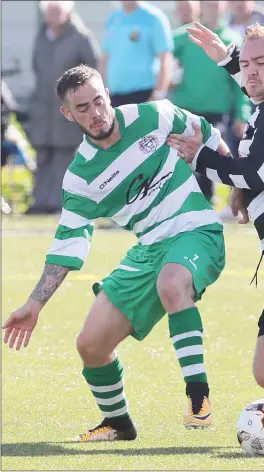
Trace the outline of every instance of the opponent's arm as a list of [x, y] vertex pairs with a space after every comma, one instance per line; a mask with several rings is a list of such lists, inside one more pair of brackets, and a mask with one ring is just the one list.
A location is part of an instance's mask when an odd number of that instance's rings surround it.
[[201, 47], [210, 58], [220, 66], [223, 66], [227, 71], [239, 85], [244, 93], [248, 95], [245, 88], [241, 86], [241, 75], [239, 61], [239, 49], [233, 44], [226, 46], [217, 34], [212, 32], [211, 30], [202, 25], [198, 22], [194, 22], [195, 28], [190, 27], [186, 28], [189, 34], [189, 39], [197, 45]]
[[258, 192], [264, 190], [264, 165], [263, 144], [264, 122], [262, 118], [260, 118], [253, 139], [246, 156], [239, 158], [234, 158], [228, 152], [223, 160], [222, 156], [221, 149], [214, 150], [207, 145], [207, 143], [203, 144], [203, 137], [200, 128], [194, 125], [195, 132], [193, 136], [189, 137], [175, 134], [168, 137], [167, 141], [170, 146], [178, 150], [178, 154], [195, 170], [199, 173], [206, 176], [211, 180], [239, 188], [250, 189]]

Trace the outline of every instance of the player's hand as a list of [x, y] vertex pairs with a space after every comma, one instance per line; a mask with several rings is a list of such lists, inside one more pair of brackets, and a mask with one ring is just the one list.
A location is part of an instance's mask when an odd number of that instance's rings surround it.
[[168, 136], [167, 140], [167, 144], [174, 149], [177, 149], [179, 157], [183, 158], [186, 162], [190, 164], [203, 143], [203, 137], [200, 126], [192, 123], [192, 125], [194, 132], [194, 136], [186, 136], [179, 134], [172, 134]]
[[217, 34], [214, 33], [209, 29], [202, 25], [198, 22], [193, 22], [196, 28], [188, 27], [186, 29], [189, 34], [189, 39], [196, 44], [201, 47], [210, 58], [217, 63], [225, 59], [228, 55], [228, 49], [226, 45], [222, 41]]
[[245, 128], [245, 122], [240, 120], [235, 120], [232, 126], [232, 130], [235, 135], [238, 139], [242, 139], [244, 130]]
[[16, 350], [20, 349], [24, 342], [24, 347], [27, 347], [31, 337], [33, 331], [36, 325], [38, 320], [38, 316], [41, 308], [38, 303], [33, 300], [29, 300], [26, 304], [14, 311], [7, 320], [1, 328], [6, 330], [4, 340], [5, 344], [9, 342], [9, 347], [12, 349], [16, 342]]
[[244, 200], [244, 195], [241, 189], [236, 188], [232, 188], [231, 193], [229, 199], [230, 206], [232, 210], [233, 215], [236, 217], [240, 215], [238, 222], [240, 224], [247, 224], [249, 221], [249, 217], [247, 209]]

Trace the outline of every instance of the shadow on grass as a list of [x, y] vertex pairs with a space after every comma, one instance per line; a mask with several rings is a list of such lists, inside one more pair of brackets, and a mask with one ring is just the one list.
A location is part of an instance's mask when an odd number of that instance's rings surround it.
[[[212, 454], [218, 457], [236, 458], [241, 457], [241, 454], [234, 452], [226, 453], [219, 451], [222, 449], [230, 449], [228, 448], [206, 447], [170, 447], [121, 449], [94, 449], [95, 444], [82, 444], [82, 446], [86, 446], [86, 449], [77, 448], [81, 445], [73, 442], [58, 443], [38, 442], [40, 443], [14, 443], [2, 444], [2, 457], [22, 457], [51, 456], [92, 455], [111, 455], [134, 456], [148, 456], [167, 455], [200, 454]], [[75, 444], [76, 448], [63, 447], [63, 444]]]
[[[217, 453], [216, 458], [223, 459], [242, 459], [251, 458], [248, 456], [244, 455], [244, 454], [241, 449], [240, 453], [239, 451], [235, 452], [236, 451], [230, 452], [232, 451], [219, 452]], [[260, 458], [264, 456], [258, 456]]]

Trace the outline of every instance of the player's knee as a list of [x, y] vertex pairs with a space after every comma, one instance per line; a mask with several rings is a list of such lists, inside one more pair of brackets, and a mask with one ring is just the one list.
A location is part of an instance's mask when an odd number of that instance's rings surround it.
[[264, 360], [263, 358], [261, 363], [261, 360], [257, 358], [257, 360], [255, 357], [253, 364], [253, 374], [257, 383], [260, 387], [264, 388]]
[[257, 383], [260, 387], [264, 388], [264, 335], [261, 334], [257, 339], [252, 369], [253, 369], [253, 374]]
[[171, 279], [166, 282], [165, 281], [161, 281], [157, 286], [159, 296], [162, 302], [165, 307], [173, 305], [176, 306], [180, 304], [186, 297], [187, 293], [186, 292], [186, 287], [182, 284], [175, 280]]
[[181, 270], [181, 266], [173, 264], [174, 267], [168, 267], [168, 269], [161, 272], [157, 282], [157, 289], [162, 303], [165, 309], [169, 312], [181, 310], [187, 304], [192, 301], [192, 282], [191, 273], [190, 276]]
[[262, 365], [262, 369], [253, 368], [253, 372], [255, 379], [257, 383], [260, 387], [264, 388], [264, 374], [263, 367]]
[[76, 346], [81, 358], [87, 362], [90, 360], [92, 361], [96, 358], [100, 357], [102, 353], [102, 346], [100, 342], [96, 338], [96, 337], [88, 333], [81, 332], [78, 336], [76, 342]]

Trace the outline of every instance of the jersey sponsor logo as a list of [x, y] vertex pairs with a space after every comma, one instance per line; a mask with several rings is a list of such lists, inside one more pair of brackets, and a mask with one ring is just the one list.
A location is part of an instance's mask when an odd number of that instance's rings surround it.
[[99, 189], [103, 190], [119, 173], [119, 170], [115, 172], [107, 179], [99, 186]]
[[161, 189], [172, 173], [171, 171], [166, 174], [156, 181], [154, 182], [155, 179], [160, 170], [162, 164], [160, 163], [153, 175], [149, 178], [144, 178], [144, 174], [140, 173], [138, 176], [133, 179], [127, 191], [126, 195], [126, 199], [127, 205], [134, 203], [138, 198], [141, 200], [155, 191]]
[[157, 137], [153, 135], [147, 135], [149, 136], [145, 136], [139, 141], [139, 145], [140, 151], [146, 154], [152, 153], [156, 151], [157, 147], [158, 147], [159, 141]]

